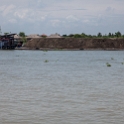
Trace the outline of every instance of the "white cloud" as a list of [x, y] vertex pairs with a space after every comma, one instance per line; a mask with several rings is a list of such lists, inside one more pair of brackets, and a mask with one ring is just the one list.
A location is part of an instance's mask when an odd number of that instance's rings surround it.
[[75, 22], [79, 20], [79, 19], [72, 15], [70, 15], [65, 18], [70, 22]]
[[84, 18], [83, 23], [90, 23], [90, 20], [86, 19], [85, 20]]
[[3, 12], [6, 7], [5, 5], [4, 5], [0, 7], [0, 11]]
[[17, 23], [17, 20], [15, 19], [10, 19], [9, 22], [12, 23]]
[[[1, 4], [0, 5], [0, 15], [1, 17], [0, 22], [1, 26], [5, 27], [7, 31], [8, 28], [15, 30], [11, 27], [14, 25], [11, 25], [5, 26], [9, 23], [14, 24], [16, 23], [17, 28], [14, 29], [21, 30], [19, 29], [29, 32], [28, 29], [30, 29], [30, 31], [33, 31], [33, 28], [40, 32], [40, 31], [44, 30], [43, 32], [47, 34], [48, 33], [55, 30], [62, 33], [61, 31], [70, 33], [68, 32], [72, 31], [75, 32], [77, 31], [84, 32], [85, 30], [90, 33], [93, 33], [101, 30], [101, 31], [105, 32], [109, 30], [113, 30], [113, 33], [115, 30], [119, 30], [123, 32], [124, 32], [124, 27], [123, 23], [124, 19], [124, 9], [123, 4], [124, 6], [124, 1], [122, 0], [103, 0], [105, 1], [99, 0], [94, 0], [96, 1], [90, 0], [61, 0], [63, 1], [57, 0], [52, 0], [48, 1], [44, 0], [20, 0], [22, 1], [14, 0], [3, 0], [5, 1], [0, 0]], [[81, 30], [81, 26], [82, 24], [83, 28]], [[94, 29], [94, 31], [91, 30]], [[36, 32], [31, 32], [34, 33]]]
[[10, 13], [12, 12], [15, 7], [16, 6], [12, 4], [8, 6], [3, 6], [3, 10], [2, 15], [5, 16]]
[[51, 20], [51, 23], [53, 27], [57, 27], [60, 26], [61, 21], [56, 19], [57, 20]]
[[14, 16], [19, 18], [22, 19], [27, 18], [29, 11], [28, 9], [21, 9], [17, 10], [14, 14]]

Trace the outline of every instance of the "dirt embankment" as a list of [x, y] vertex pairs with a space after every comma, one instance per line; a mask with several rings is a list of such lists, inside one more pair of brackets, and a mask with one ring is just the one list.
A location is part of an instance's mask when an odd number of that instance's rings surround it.
[[34, 38], [36, 39], [27, 40], [29, 41], [25, 44], [25, 48], [26, 47], [30, 49], [77, 49], [81, 50], [86, 49], [124, 49], [124, 39], [92, 39], [76, 38]]

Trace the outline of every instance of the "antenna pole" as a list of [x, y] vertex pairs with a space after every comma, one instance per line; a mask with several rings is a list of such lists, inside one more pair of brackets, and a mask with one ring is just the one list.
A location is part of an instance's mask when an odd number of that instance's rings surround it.
[[0, 37], [2, 34], [1, 25], [0, 28]]

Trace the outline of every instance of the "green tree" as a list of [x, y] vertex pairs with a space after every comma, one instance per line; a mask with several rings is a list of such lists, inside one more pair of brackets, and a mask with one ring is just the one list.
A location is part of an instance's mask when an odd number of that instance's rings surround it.
[[72, 34], [68, 35], [68, 37], [75, 37], [73, 36], [75, 35]]
[[67, 37], [67, 35], [65, 34], [63, 35], [61, 36], [63, 37]]
[[114, 34], [112, 32], [111, 37], [114, 37]]
[[96, 35], [99, 37], [102, 37], [102, 34], [100, 32]]
[[111, 37], [113, 35], [109, 32], [108, 36]]
[[83, 38], [87, 37], [88, 36], [84, 33], [82, 33], [81, 36]]
[[21, 41], [24, 43], [28, 42], [27, 41], [26, 36], [24, 32], [20, 32], [19, 35], [21, 37]]
[[117, 37], [121, 37], [121, 33], [119, 31], [115, 33], [116, 38]]
[[89, 35], [86, 37], [91, 38], [92, 38], [92, 35]]
[[76, 34], [75, 33], [74, 38], [80, 38], [83, 37], [79, 34]]
[[101, 36], [104, 38], [108, 38], [109, 36], [105, 34], [106, 35]]
[[26, 37], [22, 37], [21, 39], [23, 42], [24, 43], [28, 42], [27, 41]]
[[19, 35], [21, 37], [25, 37], [25, 33], [24, 32], [20, 32]]

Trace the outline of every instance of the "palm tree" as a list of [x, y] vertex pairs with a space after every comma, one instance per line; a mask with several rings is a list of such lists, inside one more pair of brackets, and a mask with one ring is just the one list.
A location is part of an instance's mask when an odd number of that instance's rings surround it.
[[111, 37], [113, 35], [109, 32], [108, 36]]
[[96, 35], [99, 37], [102, 37], [102, 34], [100, 32]]

